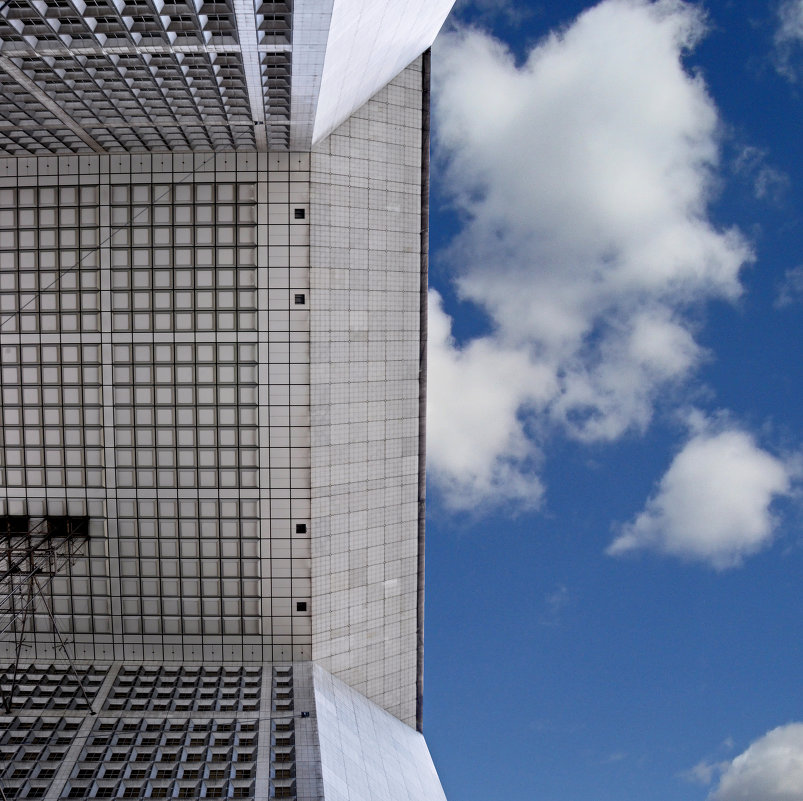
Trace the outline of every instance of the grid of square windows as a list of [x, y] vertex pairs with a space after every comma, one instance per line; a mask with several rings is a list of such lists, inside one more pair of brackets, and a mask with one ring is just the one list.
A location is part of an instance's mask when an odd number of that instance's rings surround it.
[[150, 658], [162, 653], [168, 658], [188, 659], [261, 658], [262, 609], [260, 571], [260, 539], [257, 500], [180, 499], [179, 500], [117, 499], [117, 547], [120, 582], [120, 600], [124, 632], [129, 643], [139, 642], [139, 652]]
[[112, 345], [112, 374], [114, 403], [116, 484], [117, 488], [192, 487], [256, 488], [258, 480], [257, 391], [256, 343], [220, 342], [157, 342], [153, 343], [120, 343]]
[[209, 718], [145, 718], [100, 716], [97, 720], [61, 793], [61, 798], [253, 798], [258, 750], [259, 719]]
[[[83, 657], [198, 658], [202, 641], [220, 658], [309, 658], [310, 536], [295, 521], [309, 519], [309, 311], [294, 304], [295, 295], [308, 293], [308, 221], [293, 214], [308, 203], [309, 159], [308, 154], [236, 155], [17, 159], [0, 186], [43, 193], [48, 202], [73, 201], [95, 182], [101, 237], [103, 331], [3, 332], [3, 435], [0, 478], [10, 492], [9, 502], [30, 510], [35, 488], [47, 489], [46, 510], [79, 492], [95, 510], [90, 557], [53, 583], [53, 609]], [[220, 223], [235, 222], [234, 242], [198, 242], [195, 234], [220, 216]], [[147, 532], [153, 525], [146, 509], [158, 500], [164, 533], [157, 548]], [[174, 325], [170, 331], [137, 332], [137, 313], [158, 327]], [[174, 231], [191, 227], [190, 247], [180, 247]], [[128, 315], [130, 329], [114, 331], [114, 314]], [[121, 228], [129, 244], [116, 248], [108, 235]], [[240, 242], [243, 231], [257, 231], [261, 245]], [[242, 519], [241, 542], [233, 534], [232, 511]], [[45, 184], [73, 182], [76, 196]], [[176, 285], [185, 286], [194, 300], [175, 299]], [[48, 659], [54, 648], [39, 642], [37, 655]], [[154, 493], [153, 501], [130, 504], [141, 493]], [[234, 331], [231, 316], [231, 287], [236, 287]], [[207, 312], [213, 290], [214, 318], [198, 318]], [[18, 260], [10, 261], [6, 273], [19, 275]], [[172, 287], [172, 306], [166, 310], [167, 289]], [[193, 327], [178, 331], [177, 318]], [[195, 170], [176, 180], [176, 170]], [[110, 549], [97, 551], [108, 536]], [[191, 314], [191, 323], [175, 314]]]
[[[63, 514], [57, 507], [80, 502], [93, 530], [87, 555], [52, 582], [52, 609], [80, 658], [185, 659], [301, 659], [310, 657], [310, 536], [296, 524], [309, 519], [309, 310], [294, 303], [295, 296], [309, 292], [309, 220], [293, 215], [309, 201], [309, 154], [202, 153], [197, 154], [0, 159], [0, 190], [8, 190], [11, 216], [0, 217], [0, 229], [13, 237], [12, 255], [0, 258], [0, 293], [14, 321], [20, 322], [20, 275], [34, 271], [41, 288], [41, 249], [19, 248], [19, 232], [31, 230], [32, 213], [60, 223], [80, 222], [85, 205], [97, 226], [97, 245], [78, 270], [55, 259], [68, 281], [91, 272], [100, 310], [100, 330], [57, 328], [0, 329], [2, 414], [0, 477], [10, 504], [22, 514]], [[38, 637], [35, 658], [53, 658], [55, 643]], [[37, 631], [53, 633], [47, 616], [36, 614]], [[74, 242], [66, 238], [53, 252], [68, 252]]]
[[[158, 665], [154, 663], [116, 663], [100, 668], [106, 678], [98, 694], [99, 715], [89, 715], [85, 709], [66, 712], [59, 716], [45, 712], [25, 717], [16, 710], [0, 719], [0, 786], [9, 798], [248, 798], [253, 799], [286, 798], [310, 801], [323, 797], [312, 663], [308, 662], [252, 665]], [[69, 670], [68, 665], [50, 666], [48, 671]]]
[[116, 184], [110, 187], [111, 198], [110, 221], [112, 330], [116, 332], [141, 331], [252, 331], [256, 329], [256, 187], [254, 183], [197, 182], [191, 183]]
[[0, 785], [6, 798], [26, 799], [41, 798], [46, 795], [74, 740], [83, 722], [81, 718], [67, 719], [63, 717], [33, 717], [1, 716], [0, 721]]
[[104, 711], [139, 712], [254, 712], [259, 710], [262, 678], [262, 667], [201, 667], [140, 665], [122, 667], [104, 705]]
[[[61, 715], [20, 716], [16, 710], [0, 720], [0, 786], [10, 798], [195, 798], [298, 798], [307, 801], [322, 797], [311, 663], [294, 664], [169, 666], [152, 664], [111, 664], [100, 695], [101, 714], [91, 717], [83, 709]], [[301, 711], [293, 712], [293, 699], [297, 694]], [[168, 707], [160, 706], [160, 698], [169, 700]], [[231, 705], [232, 693], [240, 699]]]
[[[291, 665], [273, 667], [271, 681], [271, 717], [270, 780], [271, 795], [275, 798], [296, 798], [296, 764], [294, 704], [294, 671]], [[309, 711], [301, 714], [309, 717]]]
[[7, 339], [1, 345], [0, 392], [2, 396], [2, 447], [0, 451], [0, 481], [8, 487], [101, 487], [104, 483], [103, 395], [101, 373], [101, 348], [98, 342], [33, 342], [26, 340], [10, 344]]
[[4, 699], [8, 699], [11, 709], [15, 711], [54, 710], [85, 710], [96, 696], [108, 672], [108, 667], [96, 665], [78, 665], [74, 666], [47, 664], [23, 664], [0, 671], [0, 688]]
[[[224, 0], [204, 9], [182, 0], [157, 8], [142, 4], [126, 8], [99, 0], [88, 3], [66, 0], [35, 5], [13, 3], [0, 18], [0, 46], [13, 46], [16, 66], [93, 139], [89, 140], [107, 151], [225, 149], [254, 148], [255, 140], [242, 53], [230, 45], [237, 42], [236, 14], [231, 0]], [[4, 101], [0, 115], [5, 124], [0, 135], [0, 150], [11, 155], [90, 152], [90, 144], [73, 130], [12, 74], [4, 70], [0, 80]], [[260, 31], [263, 42], [288, 42], [290, 14], [286, 13], [274, 32]], [[264, 81], [266, 108], [285, 96], [282, 80], [275, 89]], [[48, 58], [41, 58], [41, 47], [50, 48]], [[289, 81], [289, 69], [278, 76]]]
[[81, 185], [0, 187], [0, 324], [3, 332], [90, 333], [100, 331], [100, 289], [99, 256], [100, 235], [99, 186]]

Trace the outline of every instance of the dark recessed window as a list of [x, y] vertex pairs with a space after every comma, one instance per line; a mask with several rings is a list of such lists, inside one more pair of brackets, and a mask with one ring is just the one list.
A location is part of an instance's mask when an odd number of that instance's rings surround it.
[[307, 527], [305, 523], [298, 523], [300, 524], [296, 524], [296, 533], [303, 534], [303, 533], [307, 533]]
[[294, 219], [299, 220], [305, 219], [305, 208], [294, 208]]
[[301, 601], [296, 603], [296, 608], [298, 612], [306, 612], [307, 610], [307, 602], [306, 602]]
[[300, 305], [306, 304], [305, 303], [305, 295], [303, 294], [295, 294], [294, 296], [294, 300], [295, 304]]

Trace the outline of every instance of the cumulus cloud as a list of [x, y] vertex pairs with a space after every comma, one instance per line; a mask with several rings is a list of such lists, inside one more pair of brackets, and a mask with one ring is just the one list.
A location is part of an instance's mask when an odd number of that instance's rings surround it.
[[772, 730], [753, 743], [741, 754], [721, 767], [722, 771], [718, 786], [709, 797], [712, 801], [799, 801], [803, 796], [803, 723], [791, 723]]
[[534, 470], [539, 454], [534, 442], [525, 431], [522, 413], [543, 409], [545, 400], [554, 393], [555, 376], [543, 365], [531, 363], [526, 353], [510, 348], [490, 337], [476, 339], [463, 348], [456, 346], [451, 334], [451, 320], [443, 310], [440, 296], [432, 290], [429, 298], [427, 441], [429, 474], [446, 489], [445, 500], [454, 507], [465, 508], [484, 502], [514, 500], [524, 505], [537, 506], [544, 490]]
[[648, 549], [707, 563], [719, 570], [737, 566], [747, 556], [757, 552], [771, 542], [776, 522], [771, 510], [773, 500], [790, 492], [793, 473], [791, 465], [759, 448], [751, 435], [736, 427], [718, 431], [703, 430], [693, 435], [674, 459], [645, 508], [632, 522], [624, 527], [606, 551], [614, 556], [638, 549]]
[[[694, 309], [711, 298], [735, 299], [741, 292], [739, 273], [752, 255], [739, 231], [718, 229], [706, 215], [719, 163], [719, 124], [716, 110], [701, 79], [684, 70], [682, 58], [705, 31], [699, 10], [679, 0], [606, 0], [536, 46], [520, 66], [502, 44], [481, 31], [468, 29], [443, 37], [436, 45], [433, 98], [439, 184], [465, 223], [448, 251], [460, 298], [478, 305], [489, 317], [491, 333], [459, 347], [448, 335], [432, 340], [431, 407], [442, 401], [445, 411], [433, 408], [428, 451], [442, 483], [458, 492], [460, 505], [472, 505], [472, 490], [509, 485], [514, 493], [543, 490], [532, 473], [539, 432], [558, 429], [582, 441], [606, 441], [649, 425], [658, 395], [688, 379], [707, 354], [695, 341]], [[477, 398], [467, 373], [480, 375], [483, 362], [494, 366]], [[481, 438], [473, 453], [455, 457], [457, 442]], [[463, 427], [483, 419], [489, 431]], [[502, 381], [497, 392], [486, 385]], [[438, 375], [436, 364], [449, 368]]]

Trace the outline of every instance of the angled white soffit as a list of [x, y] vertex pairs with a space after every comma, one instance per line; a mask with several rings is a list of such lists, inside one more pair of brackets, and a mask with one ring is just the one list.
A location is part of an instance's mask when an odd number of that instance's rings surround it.
[[[432, 44], [455, 0], [315, 0], [296, 0], [294, 7], [293, 36], [293, 103], [291, 117], [296, 127], [291, 133], [291, 148], [305, 148], [323, 139]], [[315, 109], [310, 140], [310, 111]]]
[[290, 150], [309, 150], [312, 142], [315, 114], [321, 84], [334, 0], [295, 0], [293, 7], [292, 84], [290, 122]]

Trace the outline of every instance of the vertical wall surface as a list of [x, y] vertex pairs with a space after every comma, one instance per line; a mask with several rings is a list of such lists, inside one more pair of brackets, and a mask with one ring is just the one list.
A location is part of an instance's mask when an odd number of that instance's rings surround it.
[[420, 58], [346, 121], [312, 152], [310, 196], [311, 375], [313, 660], [410, 725], [416, 724], [416, 659], [417, 543], [420, 286], [422, 71]]

